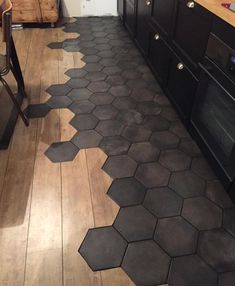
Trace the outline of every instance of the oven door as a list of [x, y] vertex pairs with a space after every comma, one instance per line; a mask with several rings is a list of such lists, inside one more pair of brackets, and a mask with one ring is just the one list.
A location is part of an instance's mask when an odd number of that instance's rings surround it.
[[207, 58], [202, 66], [200, 63], [201, 70], [200, 81], [196, 96], [195, 102], [192, 114], [191, 121], [197, 132], [209, 148], [213, 155], [231, 179], [235, 177], [235, 98], [235, 83], [227, 77], [220, 69]]

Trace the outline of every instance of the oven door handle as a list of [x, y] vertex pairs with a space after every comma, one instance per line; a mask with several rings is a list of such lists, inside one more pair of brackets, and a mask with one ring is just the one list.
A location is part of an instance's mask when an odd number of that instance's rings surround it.
[[[222, 90], [235, 102], [235, 98], [225, 89], [213, 75], [212, 73], [213, 71], [213, 67], [211, 66], [205, 66], [200, 63], [199, 62], [199, 67], [204, 71], [202, 72], [206, 73], [206, 75], [210, 77]], [[199, 83], [200, 85], [200, 81], [199, 79]]]

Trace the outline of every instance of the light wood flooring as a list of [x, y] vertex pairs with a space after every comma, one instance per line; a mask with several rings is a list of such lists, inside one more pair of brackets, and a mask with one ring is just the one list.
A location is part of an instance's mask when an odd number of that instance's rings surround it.
[[[99, 286], [129, 286], [134, 285], [121, 268], [98, 272], [92, 272], [77, 251], [88, 229], [112, 224], [119, 208], [105, 193], [111, 183], [111, 178], [100, 169], [107, 156], [99, 149], [81, 150], [73, 162], [57, 164], [52, 163], [44, 154], [49, 145], [53, 142], [68, 140], [76, 133], [73, 127], [68, 124], [73, 114], [65, 108], [60, 110], [52, 110], [44, 119], [32, 119], [27, 129], [19, 118], [9, 149], [0, 152], [0, 286], [7, 286]], [[61, 41], [66, 38], [77, 37], [77, 34], [68, 34], [63, 32], [61, 28], [49, 29], [25, 29], [14, 32], [14, 37], [31, 103], [45, 102], [49, 97], [45, 90], [54, 83], [63, 83], [69, 79], [63, 74], [69, 68], [83, 66], [80, 53], [69, 53], [63, 50], [53, 50], [47, 47], [47, 43]]]

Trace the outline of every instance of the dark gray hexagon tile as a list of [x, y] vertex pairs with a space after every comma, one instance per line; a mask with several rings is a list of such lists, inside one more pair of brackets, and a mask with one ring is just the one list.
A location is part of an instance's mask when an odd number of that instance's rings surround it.
[[193, 172], [194, 172], [203, 178], [207, 180], [217, 179], [214, 173], [211, 168], [207, 162], [204, 158], [200, 157], [201, 158], [195, 158], [192, 160], [192, 164], [191, 168]]
[[73, 78], [69, 80], [66, 84], [70, 87], [74, 89], [83, 88], [87, 87], [89, 83], [89, 81], [83, 78]]
[[116, 86], [123, 85], [125, 83], [125, 79], [120, 75], [111, 75], [107, 77], [106, 82], [112, 86]]
[[174, 121], [176, 122], [172, 122], [170, 129], [171, 132], [175, 134], [180, 138], [190, 138], [190, 135], [189, 134], [183, 125], [184, 124], [180, 121]]
[[216, 272], [211, 269], [203, 260], [196, 255], [189, 255], [191, 256], [186, 256], [174, 258], [171, 265], [169, 274], [168, 283], [171, 286], [217, 286], [217, 276]]
[[226, 209], [223, 211], [223, 226], [229, 233], [235, 237], [235, 209], [233, 206], [232, 208]]
[[[79, 44], [79, 45], [81, 48], [94, 47], [95, 45], [96, 44], [92, 41], [81, 41]], [[82, 59], [84, 60], [84, 56]]]
[[61, 108], [65, 108], [69, 106], [72, 102], [72, 101], [69, 97], [65, 96], [52, 96], [47, 102], [47, 103], [51, 108], [56, 109]]
[[152, 213], [157, 217], [167, 217], [180, 215], [183, 202], [183, 200], [173, 191], [167, 187], [160, 187], [162, 188], [157, 188], [149, 189], [147, 192], [143, 205]]
[[85, 130], [94, 129], [96, 126], [98, 122], [98, 120], [94, 115], [90, 114], [82, 114], [80, 115], [76, 115], [70, 122], [71, 125], [76, 129], [80, 131]]
[[[136, 89], [138, 88], [134, 89], [131, 95], [131, 97], [133, 97], [136, 101], [141, 102], [152, 101], [154, 97], [154, 92], [150, 91], [152, 90], [144, 89]], [[138, 81], [137, 82], [138, 84]]]
[[[101, 58], [96, 55], [87, 55], [89, 56], [85, 56], [82, 58], [82, 62], [83, 61], [86, 63], [97, 63], [100, 59]], [[91, 44], [95, 44], [92, 42], [91, 40]]]
[[71, 78], [82, 78], [88, 73], [84, 70], [79, 68], [72, 68], [74, 69], [70, 69], [65, 72], [65, 76], [66, 75]]
[[164, 131], [168, 130], [170, 125], [169, 121], [162, 117], [163, 116], [157, 115], [147, 115], [145, 118], [144, 122], [144, 126], [154, 132], [157, 131]]
[[63, 42], [53, 42], [47, 45], [47, 46], [52, 49], [62, 49], [63, 45]]
[[90, 101], [92, 102], [96, 105], [102, 105], [111, 104], [113, 102], [114, 98], [110, 93], [95, 93], [91, 96]]
[[117, 216], [113, 226], [128, 242], [132, 242], [136, 241], [152, 239], [153, 237], [154, 232], [157, 220], [157, 219], [142, 206], [133, 206], [129, 207], [121, 208]]
[[117, 86], [111, 87], [110, 92], [113, 96], [118, 97], [122, 97], [129, 96], [131, 91], [127, 86], [123, 85], [121, 85]]
[[180, 171], [182, 172], [177, 172], [173, 173], [170, 179], [169, 186], [174, 190], [181, 196], [184, 198], [188, 198], [192, 197], [203, 196], [205, 193], [205, 189], [206, 185], [204, 180], [200, 177], [195, 174], [191, 171]]
[[170, 263], [170, 258], [154, 241], [150, 240], [148, 241], [136, 242], [129, 244], [122, 264], [122, 267], [124, 270], [133, 281], [137, 285], [158, 285], [166, 283], [168, 271]]
[[127, 153], [129, 148], [130, 144], [127, 140], [120, 136], [112, 136], [108, 137], [104, 137], [100, 143], [100, 147], [108, 156], [117, 155], [121, 155]]
[[170, 121], [175, 121], [179, 119], [179, 118], [175, 110], [171, 107], [166, 107], [162, 108], [162, 110], [161, 115], [165, 118]]
[[133, 70], [129, 69], [130, 70], [125, 70], [122, 74], [123, 77], [127, 79], [136, 79], [141, 78], [142, 74], [138, 71], [137, 70]]
[[119, 68], [120, 66], [120, 68], [125, 70], [128, 69], [135, 69], [138, 65], [138, 63], [134, 61], [130, 60], [132, 59], [128, 54], [129, 61], [128, 59], [124, 60], [123, 57], [123, 53], [121, 56], [121, 60], [119, 60], [118, 64], [117, 64]]
[[139, 142], [141, 143], [136, 143], [132, 144], [129, 150], [128, 155], [135, 160], [135, 161], [140, 163], [153, 162], [157, 160], [159, 153], [160, 152], [158, 148], [153, 146], [151, 143], [147, 142]]
[[222, 221], [222, 210], [210, 201], [207, 199], [203, 197], [199, 197], [197, 198], [193, 198], [185, 199], [182, 211], [182, 216], [187, 220], [193, 225], [200, 230], [205, 230], [217, 228], [221, 227]]
[[104, 120], [111, 119], [115, 118], [118, 113], [118, 110], [114, 107], [111, 105], [105, 105], [101, 106], [98, 106], [94, 109], [93, 114], [100, 120]]
[[166, 151], [162, 151], [160, 156], [159, 158], [159, 162], [164, 166], [167, 168], [172, 171], [179, 171], [188, 169], [190, 167], [191, 159], [191, 158], [184, 153], [179, 150], [164, 150]]
[[104, 66], [105, 67], [112, 67], [116, 65], [117, 61], [115, 59], [111, 58], [104, 58], [100, 60], [100, 64]]
[[119, 112], [117, 116], [117, 120], [120, 120], [125, 125], [141, 124], [143, 120], [143, 116], [138, 112], [136, 110], [132, 110], [131, 109], [127, 110], [123, 110], [119, 111]]
[[154, 163], [149, 163], [141, 164], [138, 168], [136, 172], [135, 177], [145, 186], [149, 188], [154, 187], [162, 186], [166, 186], [168, 183], [170, 175], [170, 172], [165, 168], [158, 163], [156, 162]]
[[102, 44], [97, 44], [96, 47], [97, 50], [101, 51], [106, 50], [110, 50], [112, 47], [107, 43], [102, 43], [104, 44], [100, 43]]
[[70, 87], [65, 84], [54, 84], [56, 85], [52, 85], [46, 90], [47, 92], [48, 93], [53, 96], [64, 96], [68, 94], [71, 89]]
[[104, 81], [106, 79], [107, 75], [105, 73], [101, 72], [91, 72], [89, 73], [84, 77], [88, 80], [92, 82]]
[[41, 104], [30, 104], [27, 109], [28, 117], [31, 118], [39, 118], [44, 117], [48, 114], [51, 109], [51, 107], [45, 103]]
[[79, 250], [80, 255], [81, 254], [93, 271], [103, 270], [105, 269], [119, 267], [121, 264], [123, 256], [127, 247], [127, 243], [113, 227], [105, 227], [103, 228], [90, 229], [87, 234]]
[[123, 124], [116, 120], [106, 120], [104, 121], [100, 121], [96, 128], [96, 129], [101, 135], [106, 136], [113, 136], [120, 135], [124, 127]]
[[214, 181], [207, 182], [206, 192], [206, 196], [212, 201], [216, 204], [223, 208], [230, 208], [234, 206], [233, 202], [232, 201], [227, 193], [220, 182], [216, 180]]
[[219, 275], [219, 279], [218, 286], [226, 286], [235, 285], [235, 271], [231, 271], [233, 272], [229, 272], [223, 273]]
[[235, 238], [222, 229], [215, 229], [213, 230], [205, 231], [200, 233], [198, 245], [198, 254], [212, 267], [219, 272], [226, 272], [235, 270]]
[[98, 72], [102, 70], [103, 68], [103, 66], [101, 64], [97, 63], [87, 63], [84, 67], [83, 69], [87, 71], [88, 72]]
[[[90, 48], [83, 48], [79, 50], [82, 54], [86, 56], [91, 55], [95, 55], [99, 52], [98, 51], [96, 48], [92, 47]], [[90, 70], [89, 68], [89, 71], [93, 71], [95, 70]]]
[[141, 204], [143, 202], [146, 192], [146, 188], [139, 182], [136, 179], [132, 177], [130, 178], [126, 178], [118, 179], [114, 180], [107, 193], [111, 199], [115, 201], [120, 207], [124, 207], [129, 206]]
[[156, 230], [154, 238], [157, 243], [171, 256], [175, 257], [176, 256], [181, 256], [191, 254], [196, 251], [198, 235], [198, 231], [187, 222], [182, 217], [178, 216], [179, 217], [165, 218], [161, 219], [158, 221]]
[[70, 142], [58, 142], [51, 144], [51, 146], [46, 150], [45, 154], [51, 161], [55, 163], [69, 161], [73, 161], [80, 149]]
[[104, 73], [108, 75], [113, 75], [121, 73], [121, 69], [117, 66], [107, 66], [109, 67], [105, 67], [103, 70]]
[[129, 157], [125, 155], [117, 155], [119, 156], [115, 156], [109, 157], [105, 163], [102, 168], [105, 172], [113, 178], [121, 178], [130, 177], [134, 175], [137, 165], [137, 163]]
[[126, 138], [128, 140], [132, 142], [139, 142], [146, 141], [150, 138], [151, 134], [151, 131], [147, 129], [142, 126], [134, 124], [133, 125], [127, 126], [124, 130], [122, 134], [122, 136]]
[[121, 110], [135, 109], [136, 105], [137, 105], [136, 101], [129, 97], [118, 97], [117, 99], [116, 97], [112, 104], [118, 109]]
[[78, 114], [84, 114], [92, 112], [92, 111], [95, 107], [95, 105], [89, 101], [87, 100], [81, 100], [83, 101], [73, 102], [69, 107], [69, 108], [73, 113]]
[[154, 145], [155, 145], [162, 150], [167, 149], [172, 149], [177, 147], [180, 141], [178, 137], [172, 133], [168, 131], [157, 131], [153, 133], [150, 139], [150, 142]]
[[67, 96], [73, 100], [76, 101], [84, 100], [89, 99], [92, 94], [87, 88], [83, 88], [79, 89], [73, 89], [69, 92]]
[[85, 130], [87, 131], [82, 131], [75, 135], [72, 139], [73, 144], [77, 146], [81, 149], [89, 148], [98, 147], [99, 144], [102, 138], [103, 137], [94, 130]]
[[199, 148], [196, 143], [192, 140], [188, 138], [186, 138], [182, 140], [181, 141], [179, 145], [179, 149], [188, 155], [193, 157], [198, 156], [202, 153], [201, 152]]
[[102, 58], [112, 58], [116, 55], [115, 54], [113, 51], [109, 50], [106, 50], [98, 52], [98, 54], [96, 54]]
[[171, 104], [169, 100], [166, 96], [161, 93], [160, 93], [156, 95], [154, 99], [154, 103], [155, 101], [158, 105], [163, 106], [167, 107], [165, 106], [171, 106]]
[[109, 39], [108, 41], [108, 38], [95, 38], [94, 41], [96, 44], [101, 44], [108, 43]]
[[98, 92], [107, 92], [110, 87], [110, 85], [104, 81], [99, 81], [97, 82], [93, 82], [88, 85], [88, 89], [93, 92], [97, 93]]
[[152, 115], [159, 115], [161, 112], [161, 108], [156, 104], [150, 101], [146, 102], [142, 102], [138, 104], [137, 110], [142, 114], [147, 116], [147, 115], [151, 116]]

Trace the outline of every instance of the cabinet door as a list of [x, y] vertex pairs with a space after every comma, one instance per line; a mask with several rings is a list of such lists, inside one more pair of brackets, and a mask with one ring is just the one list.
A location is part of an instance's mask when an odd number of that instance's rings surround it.
[[133, 0], [126, 0], [126, 11], [125, 20], [125, 24], [131, 35], [134, 36], [135, 32], [136, 24], [136, 20], [135, 5], [135, 1]]
[[162, 32], [167, 36], [170, 36], [172, 33], [174, 25], [176, 2], [177, 1], [171, 0], [154, 0], [153, 2], [152, 15], [152, 21], [157, 23]]
[[199, 61], [203, 58], [205, 51], [210, 31], [212, 18], [212, 14], [207, 10], [202, 7], [196, 3], [192, 1], [186, 0], [178, 0], [178, 6], [176, 22], [174, 36], [174, 41], [176, 45], [181, 51], [192, 63], [196, 67]]
[[58, 19], [59, 14], [58, 9], [58, 0], [39, 0], [41, 13], [42, 14], [42, 18], [43, 22], [48, 22], [55, 23]]
[[171, 55], [171, 51], [167, 44], [165, 42], [162, 37], [158, 32], [153, 30], [150, 35], [149, 46], [149, 61], [152, 68], [160, 83], [164, 86], [166, 82]]
[[196, 90], [198, 82], [196, 79], [184, 64], [174, 55], [170, 64], [167, 84], [166, 88], [168, 95], [171, 99], [179, 112], [182, 118], [185, 122], [189, 121], [193, 105]]
[[122, 20], [123, 18], [124, 20], [124, 0], [118, 0], [117, 3], [117, 5], [118, 13]]
[[152, 4], [152, 0], [138, 0], [137, 9], [137, 18], [136, 37], [136, 41], [143, 53], [147, 55], [148, 51], [149, 41], [148, 24], [150, 20], [151, 14]]

